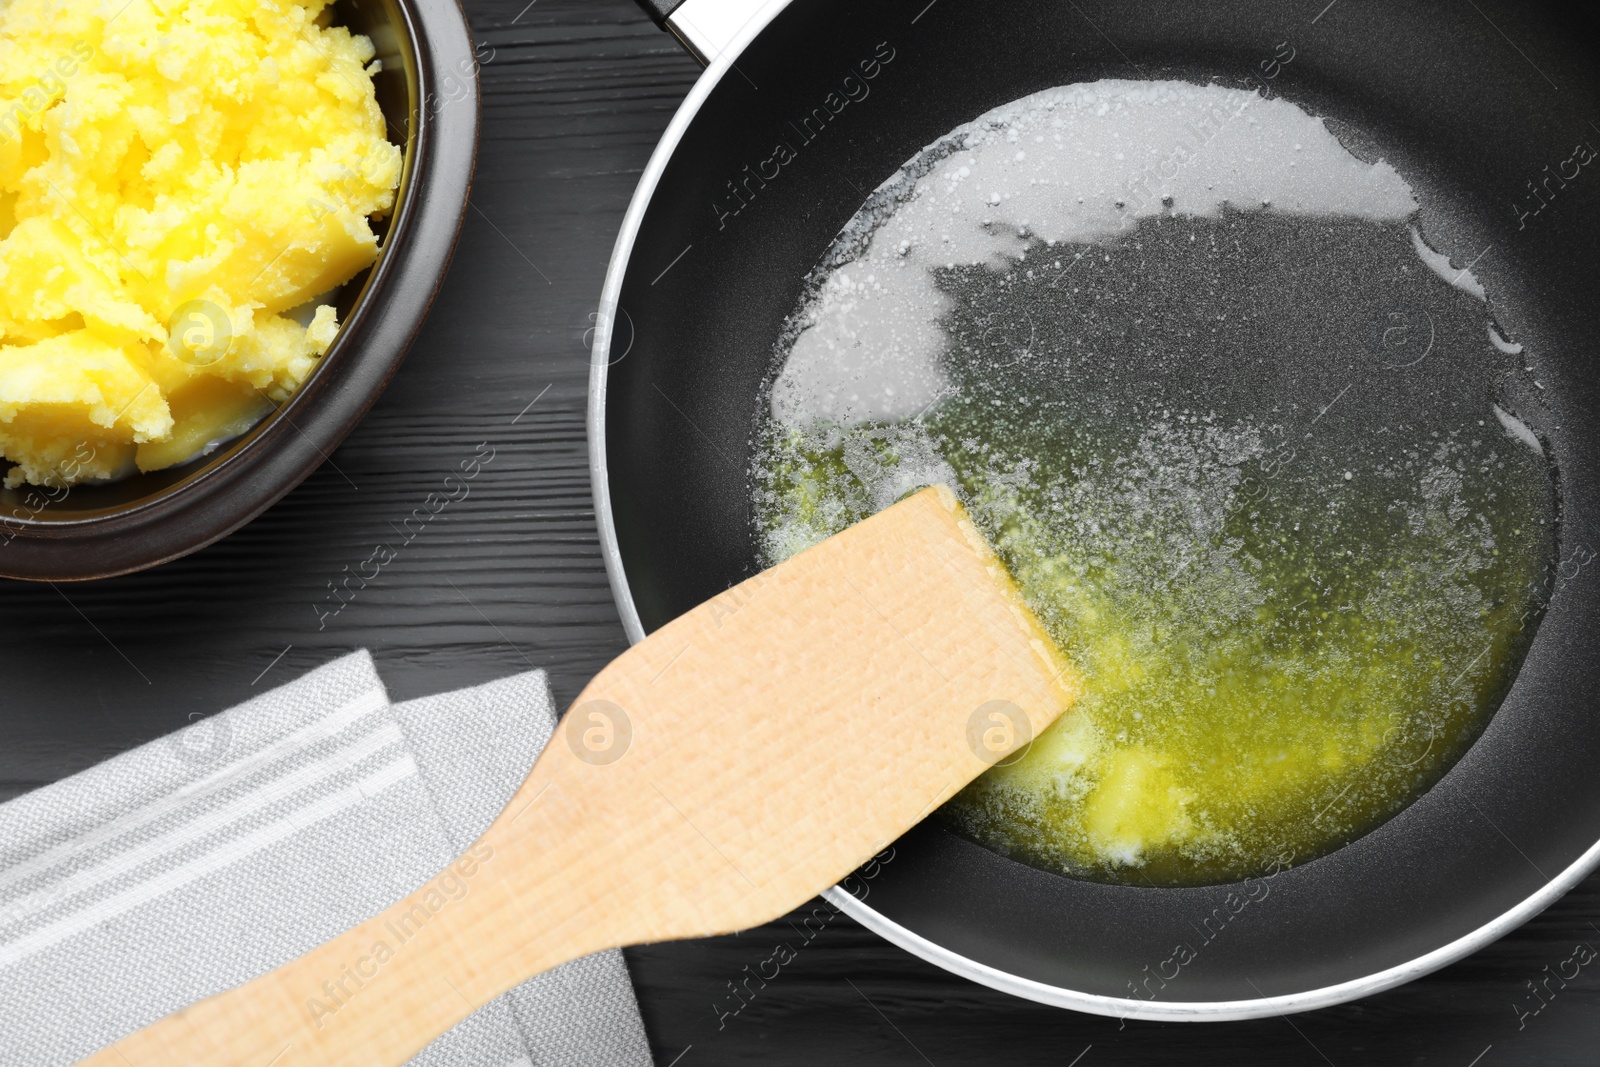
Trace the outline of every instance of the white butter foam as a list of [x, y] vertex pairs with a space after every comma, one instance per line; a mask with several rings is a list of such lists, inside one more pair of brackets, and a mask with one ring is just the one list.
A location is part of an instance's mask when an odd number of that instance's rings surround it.
[[1495, 403], [1491, 410], [1509, 435], [1542, 456], [1545, 452], [1542, 443], [1535, 432], [1524, 422]]
[[[1142, 218], [1162, 214], [1214, 217], [1226, 207], [1317, 216], [1351, 216], [1374, 221], [1403, 221], [1418, 209], [1411, 188], [1387, 162], [1365, 163], [1346, 150], [1320, 120], [1283, 99], [1267, 99], [1252, 91], [1171, 81], [1104, 80], [1043, 91], [1002, 106], [955, 130], [923, 156], [944, 146], [950, 153], [914, 182], [903, 169], [880, 190], [905, 187], [901, 205], [884, 221], [862, 215], [851, 226], [873, 230], [862, 255], [824, 280], [772, 390], [773, 415], [782, 424], [804, 425], [818, 419], [845, 425], [911, 418], [931, 406], [949, 387], [938, 361], [945, 342], [939, 319], [949, 310], [934, 271], [958, 264], [1014, 265], [1034, 241], [1086, 244], [1110, 240]], [[1040, 269], [1066, 270], [1045, 248]]]
[[1426, 242], [1414, 225], [1410, 230], [1413, 246], [1421, 259], [1442, 279], [1454, 287], [1468, 293], [1481, 301], [1487, 301], [1486, 293], [1482, 285], [1469, 268], [1454, 268], [1449, 256], [1434, 250]]
[[1511, 355], [1517, 355], [1522, 353], [1524, 347], [1519, 343], [1507, 341], [1491, 322], [1488, 327], [1488, 333], [1489, 339], [1495, 348], [1500, 352]]

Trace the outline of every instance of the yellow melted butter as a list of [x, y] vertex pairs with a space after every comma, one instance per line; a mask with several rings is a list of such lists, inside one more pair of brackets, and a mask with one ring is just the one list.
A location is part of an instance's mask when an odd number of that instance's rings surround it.
[[[955, 404], [929, 424], [779, 432], [769, 439], [765, 486], [757, 493], [772, 558], [794, 551], [882, 505], [870, 492], [942, 471], [954, 484], [1042, 624], [1083, 673], [1083, 696], [1021, 758], [986, 773], [946, 807], [942, 817], [986, 844], [1037, 865], [1091, 877], [1156, 885], [1225, 881], [1327, 851], [1392, 815], [1447, 768], [1486, 720], [1526, 642], [1530, 580], [1541, 573], [1545, 535], [1533, 511], [1474, 516], [1466, 504], [1473, 492], [1454, 471], [1486, 456], [1522, 457], [1494, 436], [1420, 452], [1407, 478], [1336, 483], [1348, 495], [1318, 540], [1269, 500], [1251, 502], [1242, 473], [1261, 457], [1255, 433], [1219, 430], [1199, 419], [1153, 427], [1129, 452], [1097, 465], [1051, 461], [1052, 444], [1022, 431], [1018, 461], [974, 437], [973, 412]], [[1383, 510], [1361, 483], [1402, 498], [1400, 533], [1367, 517]], [[985, 435], [1018, 445], [1015, 432], [988, 425]]]

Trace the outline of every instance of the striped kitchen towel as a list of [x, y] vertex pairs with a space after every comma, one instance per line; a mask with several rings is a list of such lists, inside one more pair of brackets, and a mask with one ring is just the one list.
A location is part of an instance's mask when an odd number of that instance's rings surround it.
[[[555, 715], [542, 671], [391, 707], [369, 656], [359, 651], [272, 692], [0, 807], [0, 1065], [67, 1065], [177, 1009], [268, 971], [377, 912], [419, 887], [480, 835], [511, 798], [554, 728]], [[609, 951], [560, 967], [516, 989], [460, 1024], [412, 1061], [422, 1067], [537, 1067], [648, 1065], [652, 1061], [621, 954]]]

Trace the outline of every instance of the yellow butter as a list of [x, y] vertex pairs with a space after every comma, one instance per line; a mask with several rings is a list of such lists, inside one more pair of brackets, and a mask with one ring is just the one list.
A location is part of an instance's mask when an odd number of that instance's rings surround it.
[[132, 0], [105, 5], [79, 0], [12, 0], [0, 10], [0, 451], [12, 465], [5, 483], [59, 485], [170, 466], [243, 429], [298, 388], [337, 332], [334, 309], [312, 303], [374, 262], [379, 249], [369, 221], [393, 210], [402, 152], [388, 140], [368, 67], [375, 53], [369, 40], [329, 23], [324, 3], [280, 0]]

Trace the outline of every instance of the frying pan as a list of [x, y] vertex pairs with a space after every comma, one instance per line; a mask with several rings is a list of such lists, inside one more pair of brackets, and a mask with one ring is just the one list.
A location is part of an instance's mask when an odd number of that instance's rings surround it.
[[[1326, 1006], [1389, 988], [1467, 955], [1547, 907], [1600, 862], [1599, 569], [1600, 433], [1593, 288], [1600, 261], [1600, 170], [1534, 190], [1583, 140], [1600, 146], [1600, 97], [1592, 16], [1550, 3], [1505, 2], [1061, 0], [802, 0], [770, 4], [754, 19], [714, 11], [720, 0], [645, 5], [711, 64], [666, 131], [625, 218], [603, 293], [591, 365], [590, 451], [603, 550], [623, 622], [634, 640], [758, 569], [748, 472], [778, 340], [812, 270], [869, 193], [923, 147], [995, 106], [1051, 86], [1109, 78], [1171, 78], [1249, 88], [1286, 41], [1297, 57], [1274, 78], [1274, 90], [1393, 163], [1413, 186], [1433, 229], [1494, 295], [1490, 310], [1526, 346], [1541, 392], [1561, 496], [1559, 558], [1543, 622], [1517, 677], [1479, 738], [1439, 782], [1393, 818], [1329, 854], [1251, 882], [1183, 889], [1111, 885], [1045, 872], [1000, 856], [927, 820], [896, 844], [893, 861], [831, 893], [832, 902], [891, 941], [947, 969], [1025, 998], [1107, 1015], [1178, 1020], [1249, 1018]], [[802, 130], [796, 124], [825, 106], [830, 114]], [[773, 173], [778, 141], [795, 149]]]

